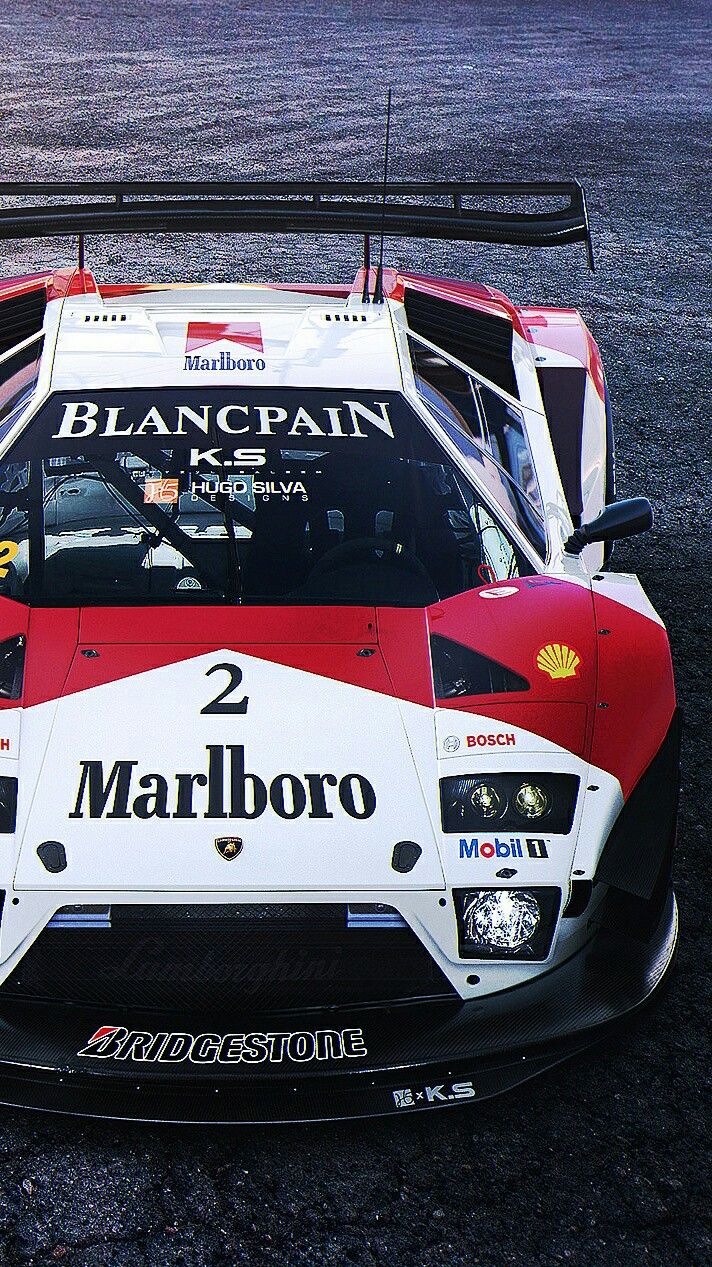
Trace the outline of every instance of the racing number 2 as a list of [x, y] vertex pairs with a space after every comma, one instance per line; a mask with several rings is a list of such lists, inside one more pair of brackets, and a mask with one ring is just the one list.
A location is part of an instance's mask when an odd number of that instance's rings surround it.
[[206, 673], [207, 677], [217, 671], [223, 671], [229, 674], [230, 680], [228, 684], [214, 699], [201, 709], [201, 714], [246, 714], [249, 697], [245, 696], [240, 700], [227, 702], [228, 698], [235, 691], [242, 681], [242, 671], [237, 665], [226, 663], [214, 664]]

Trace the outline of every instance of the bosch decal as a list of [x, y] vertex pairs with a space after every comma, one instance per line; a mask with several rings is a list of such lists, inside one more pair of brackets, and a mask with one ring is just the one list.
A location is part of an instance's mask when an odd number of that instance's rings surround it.
[[467, 747], [495, 747], [493, 746], [505, 747], [516, 746], [516, 737], [513, 732], [505, 733], [498, 732], [485, 734], [469, 735], [466, 738]]

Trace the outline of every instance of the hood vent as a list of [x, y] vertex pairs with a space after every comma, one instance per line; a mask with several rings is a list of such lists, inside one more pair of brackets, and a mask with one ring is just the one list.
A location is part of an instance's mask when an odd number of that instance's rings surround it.
[[369, 319], [367, 314], [343, 312], [336, 312], [332, 313], [324, 313], [324, 322], [338, 322], [350, 323], [365, 322]]
[[114, 312], [101, 312], [97, 313], [85, 314], [83, 318], [84, 323], [91, 323], [95, 324], [100, 323], [107, 324], [112, 323], [126, 322], [128, 318], [126, 313]]

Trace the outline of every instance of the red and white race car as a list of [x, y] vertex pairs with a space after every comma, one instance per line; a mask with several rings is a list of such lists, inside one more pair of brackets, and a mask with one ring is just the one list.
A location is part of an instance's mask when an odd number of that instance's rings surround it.
[[[647, 501], [614, 502], [610, 412], [598, 348], [576, 310], [517, 306], [491, 287], [373, 267], [369, 239], [379, 233], [549, 245], [590, 239], [580, 186], [393, 185], [385, 208], [370, 185], [151, 185], [1, 186], [0, 238], [76, 233], [83, 240], [79, 268], [7, 280], [0, 290], [0, 1101], [80, 1113], [148, 1119], [218, 1121], [300, 1120], [406, 1111], [471, 1102], [508, 1088], [592, 1044], [653, 994], [673, 960], [677, 923], [670, 876], [677, 812], [679, 730], [666, 629], [634, 577], [604, 570], [611, 541], [651, 526]], [[162, 230], [363, 233], [367, 257], [353, 285], [101, 285], [83, 265], [84, 234]], [[492, 197], [554, 199], [554, 211], [482, 211]]]

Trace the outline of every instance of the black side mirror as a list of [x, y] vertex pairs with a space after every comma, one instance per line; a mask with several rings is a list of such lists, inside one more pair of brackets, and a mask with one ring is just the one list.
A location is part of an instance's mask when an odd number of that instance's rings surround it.
[[607, 542], [638, 534], [649, 530], [653, 523], [653, 513], [649, 501], [642, 496], [613, 503], [606, 507], [596, 519], [577, 528], [565, 543], [566, 553], [576, 555], [580, 554], [584, 547], [594, 542]]

